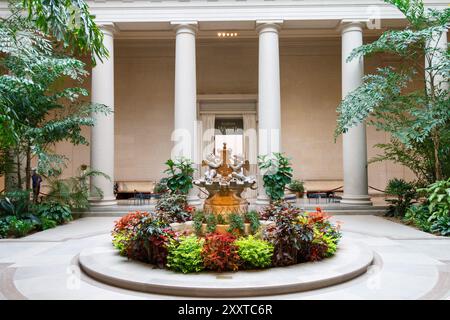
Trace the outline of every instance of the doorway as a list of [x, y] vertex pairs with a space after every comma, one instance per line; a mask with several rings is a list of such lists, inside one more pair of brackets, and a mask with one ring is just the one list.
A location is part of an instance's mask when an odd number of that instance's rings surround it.
[[[257, 165], [257, 94], [215, 94], [213, 95], [198, 95], [198, 119], [199, 121], [197, 146], [199, 162], [212, 152], [216, 153], [223, 148], [223, 142], [227, 142], [227, 149], [232, 149], [231, 153], [243, 156], [250, 164], [250, 170], [245, 174], [255, 176]], [[245, 195], [248, 198], [256, 197], [256, 191], [248, 190]], [[200, 165], [199, 173], [204, 175], [204, 169]]]
[[228, 149], [232, 154], [239, 155], [244, 155], [244, 149], [243, 120], [242, 116], [240, 117], [231, 116], [226, 118], [218, 116], [215, 119], [214, 147], [216, 155], [223, 148], [223, 144], [226, 143]]

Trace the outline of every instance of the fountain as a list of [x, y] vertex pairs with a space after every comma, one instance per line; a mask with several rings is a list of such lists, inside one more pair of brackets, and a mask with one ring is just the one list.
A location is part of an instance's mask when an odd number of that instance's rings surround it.
[[239, 215], [243, 217], [248, 211], [248, 202], [241, 197], [242, 192], [247, 188], [255, 189], [256, 179], [253, 177], [244, 175], [244, 170], [249, 170], [249, 162], [239, 155], [235, 155], [231, 156], [231, 150], [226, 147], [225, 142], [220, 156], [213, 153], [209, 154], [201, 164], [208, 167], [203, 177], [194, 181], [194, 185], [206, 189], [208, 193], [208, 197], [205, 201], [203, 211], [205, 215], [212, 214], [217, 218], [220, 216], [225, 222], [229, 223], [229, 216], [233, 214]]

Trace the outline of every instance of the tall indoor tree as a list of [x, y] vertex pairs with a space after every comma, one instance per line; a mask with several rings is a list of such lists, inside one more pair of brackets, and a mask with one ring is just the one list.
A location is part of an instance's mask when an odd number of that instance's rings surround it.
[[83, 102], [82, 96], [88, 96], [88, 91], [80, 86], [82, 81], [88, 74], [82, 61], [72, 57], [74, 54], [83, 55], [91, 54], [93, 63], [98, 59], [107, 57], [108, 53], [102, 43], [103, 35], [94, 22], [85, 2], [81, 0], [45, 0], [41, 1], [27, 0], [10, 0], [11, 15], [0, 19], [0, 155], [1, 159], [0, 174], [10, 173], [7, 185], [10, 189], [29, 188], [31, 159], [37, 156], [40, 173], [49, 174], [59, 170], [64, 163], [64, 156], [52, 153], [51, 146], [59, 141], [68, 141], [73, 144], [88, 144], [82, 133], [82, 127], [95, 125], [92, 113], [100, 112], [109, 113], [108, 106]]
[[[444, 37], [450, 26], [450, 8], [443, 10], [427, 9], [421, 0], [384, 0], [396, 6], [406, 17], [409, 25], [403, 30], [390, 30], [383, 33], [378, 40], [355, 49], [347, 59], [349, 61], [376, 54], [386, 54], [398, 57], [400, 62], [390, 66], [378, 68], [376, 73], [364, 76], [362, 85], [346, 96], [338, 107], [338, 118], [335, 137], [345, 132], [350, 128], [364, 121], [380, 130], [390, 133], [391, 139], [389, 143], [376, 145], [385, 152], [371, 161], [393, 160], [408, 167], [417, 175], [419, 181], [427, 183], [450, 176], [450, 96], [448, 90], [448, 84], [450, 72], [450, 55], [448, 47], [444, 48], [437, 45], [440, 37]], [[417, 83], [423, 83], [418, 90]]]

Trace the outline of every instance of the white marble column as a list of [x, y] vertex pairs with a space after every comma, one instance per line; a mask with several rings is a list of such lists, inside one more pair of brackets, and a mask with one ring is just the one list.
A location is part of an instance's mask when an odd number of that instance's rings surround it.
[[[258, 96], [258, 155], [269, 155], [275, 152], [281, 152], [281, 119], [280, 96], [280, 71], [279, 48], [279, 32], [281, 21], [261, 21], [256, 23], [258, 24], [257, 29], [259, 36], [259, 51]], [[258, 194], [256, 202], [257, 205], [265, 205], [269, 203], [269, 198], [264, 189], [261, 172], [258, 175]]]
[[94, 169], [98, 170], [108, 175], [110, 179], [102, 177], [91, 177], [91, 184], [99, 188], [103, 193], [103, 197], [99, 198], [97, 194], [93, 192], [90, 200], [92, 205], [113, 205], [117, 203], [113, 192], [114, 180], [114, 81], [114, 29], [113, 25], [105, 25], [100, 27], [104, 35], [104, 44], [109, 52], [109, 58], [103, 58], [103, 61], [98, 60], [96, 65], [92, 70], [92, 102], [103, 104], [111, 108], [113, 112], [107, 115], [99, 114], [95, 114], [96, 123], [91, 132], [91, 140], [90, 144], [91, 150], [91, 154], [90, 166]]
[[[433, 38], [427, 45], [427, 53], [425, 57], [425, 67], [427, 68], [431, 65], [438, 63], [442, 58], [442, 56], [446, 51], [448, 47], [447, 32], [436, 34]], [[449, 90], [449, 84], [442, 76], [438, 74], [434, 71], [432, 71], [434, 78], [433, 84], [436, 88], [436, 90]], [[425, 77], [426, 75], [427, 89], [431, 90], [430, 72], [426, 72]]]
[[[350, 129], [343, 136], [343, 163], [344, 185], [344, 194], [341, 204], [367, 205], [372, 205], [368, 192], [367, 152], [366, 130], [366, 126], [364, 122]], [[342, 98], [355, 89], [361, 84], [364, 73], [364, 65], [363, 58], [357, 59], [347, 62], [348, 57], [354, 48], [361, 46], [363, 43], [363, 24], [359, 22], [344, 22], [342, 28]]]
[[[197, 110], [196, 66], [196, 34], [197, 28], [196, 23], [190, 22], [171, 22], [176, 32], [175, 66], [174, 131], [171, 138], [174, 144], [171, 156], [174, 159], [181, 156], [192, 159], [195, 163], [197, 151], [197, 138], [196, 134]], [[199, 205], [200, 201], [197, 188], [193, 186], [188, 195], [188, 203], [191, 205]], [[194, 167], [198, 168], [197, 163]]]

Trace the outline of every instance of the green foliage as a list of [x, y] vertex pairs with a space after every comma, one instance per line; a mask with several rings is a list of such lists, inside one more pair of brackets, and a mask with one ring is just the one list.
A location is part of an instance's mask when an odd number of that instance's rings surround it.
[[327, 248], [326, 253], [326, 257], [330, 257], [334, 255], [336, 253], [338, 245], [339, 238], [333, 237], [332, 235], [328, 234], [321, 234], [322, 240]]
[[12, 191], [6, 192], [4, 196], [0, 197], [0, 216], [14, 216], [20, 218], [29, 218], [32, 210], [31, 206], [30, 195], [29, 191], [16, 190], [18, 191]]
[[[390, 143], [380, 144], [376, 144], [375, 146], [384, 152], [372, 158], [369, 162], [370, 163], [385, 161], [392, 161], [408, 168], [414, 173], [417, 178], [419, 183], [424, 184], [432, 183], [435, 179], [434, 162], [434, 150], [432, 141], [428, 138], [422, 142], [412, 142], [411, 148], [402, 143], [397, 139], [391, 137]], [[450, 130], [447, 130], [449, 134], [445, 135], [442, 131], [441, 138], [442, 146], [439, 151], [439, 156], [442, 160], [443, 165], [442, 170], [444, 176], [450, 176], [450, 151], [448, 146], [450, 146]]]
[[449, 229], [450, 217], [450, 179], [447, 180], [438, 181], [425, 188], [419, 189], [418, 192], [423, 193], [426, 197], [426, 202], [416, 206], [411, 206], [408, 210], [403, 221], [414, 225], [425, 232], [431, 232], [446, 236], [450, 235]]
[[37, 213], [40, 219], [46, 221], [48, 225], [50, 219], [51, 220], [57, 222], [58, 224], [62, 224], [73, 220], [71, 210], [69, 206], [55, 201], [46, 202], [37, 205]]
[[208, 214], [206, 215], [205, 216], [206, 228], [206, 232], [209, 233], [211, 233], [215, 231], [217, 226], [217, 220], [215, 215], [213, 214]]
[[[6, 220], [13, 218], [22, 221], [24, 221], [25, 228], [28, 224], [28, 222], [33, 226], [40, 226], [40, 218], [36, 215], [34, 207], [30, 200], [30, 192], [28, 191], [17, 190], [17, 191], [6, 192], [4, 196], [0, 197], [0, 217], [6, 218]], [[20, 232], [18, 234], [14, 234], [15, 236], [19, 236]], [[19, 222], [19, 227], [21, 226]]]
[[9, 226], [9, 230], [8, 231], [10, 235], [17, 237], [22, 237], [26, 235], [35, 228], [35, 225], [31, 220], [21, 219], [15, 216], [10, 216], [6, 217], [6, 222], [7, 222]]
[[243, 234], [245, 230], [244, 218], [241, 215], [237, 214], [231, 214], [228, 216], [229, 222], [229, 226], [227, 230], [230, 233], [234, 235], [236, 235]]
[[42, 214], [39, 218], [40, 222], [40, 228], [43, 230], [51, 229], [56, 227], [58, 224], [58, 222], [50, 218], [45, 217], [47, 216], [42, 216]]
[[[82, 127], [95, 125], [94, 113], [110, 114], [109, 108], [103, 105], [82, 102], [82, 97], [88, 97], [88, 91], [78, 86], [88, 74], [84, 63], [67, 55], [57, 44], [53, 45], [52, 38], [45, 32], [50, 32], [58, 37], [77, 38], [80, 42], [80, 48], [88, 48], [96, 38], [95, 25], [85, 9], [81, 10], [81, 17], [85, 18], [81, 29], [73, 29], [64, 24], [65, 18], [60, 16], [75, 8], [85, 6], [84, 1], [78, 0], [69, 8], [71, 1], [37, 1], [32, 0], [23, 2], [29, 14], [29, 19], [22, 17], [20, 5], [11, 7], [12, 13], [7, 19], [0, 19], [0, 64], [4, 71], [0, 76], [0, 131], [1, 135], [0, 142], [1, 168], [17, 175], [16, 188], [29, 188], [31, 158], [38, 158], [38, 172], [44, 175], [52, 175], [60, 171], [66, 160], [64, 156], [53, 153], [51, 147], [58, 142], [67, 141], [75, 145], [87, 145], [88, 141], [82, 134]], [[10, 157], [20, 160], [15, 162], [16, 170], [12, 171]], [[91, 28], [91, 38], [86, 38], [86, 28]], [[73, 87], [61, 85], [62, 81], [66, 84], [73, 83]], [[43, 15], [43, 8], [53, 8], [47, 12]], [[26, 176], [22, 177], [18, 174], [25, 170]], [[102, 44], [96, 52], [101, 53]], [[37, 31], [41, 26], [44, 33]], [[59, 28], [54, 22], [59, 21]]]
[[408, 209], [405, 215], [404, 220], [406, 223], [411, 224], [415, 226], [423, 231], [427, 232], [431, 232], [431, 227], [432, 223], [429, 221], [430, 213], [428, 206], [422, 205], [414, 205], [409, 208]]
[[9, 232], [9, 225], [5, 218], [0, 218], [0, 239], [2, 238], [6, 238], [8, 236]]
[[76, 176], [65, 179], [60, 179], [59, 174], [55, 176], [52, 176], [47, 179], [49, 190], [47, 194], [48, 201], [57, 202], [63, 205], [68, 205], [72, 209], [86, 209], [90, 207], [89, 198], [92, 196], [98, 196], [100, 199], [103, 195], [102, 190], [94, 186], [90, 186], [89, 181], [91, 177], [102, 177], [105, 179], [110, 179], [108, 175], [84, 165], [82, 165], [77, 171]]
[[297, 264], [299, 252], [302, 246], [302, 242], [311, 241], [313, 240], [313, 228], [308, 226], [302, 228], [295, 222], [301, 212], [296, 208], [285, 202], [281, 202], [270, 206], [263, 211], [263, 217], [275, 222], [275, 226], [267, 228], [263, 238], [274, 245], [273, 264], [275, 266], [284, 266]]
[[336, 247], [341, 236], [339, 228], [335, 226], [329, 221], [328, 216], [319, 209], [315, 212], [311, 213], [305, 213], [285, 202], [279, 202], [268, 207], [261, 215], [265, 218], [275, 222], [275, 226], [268, 227], [263, 234], [263, 239], [270, 242], [274, 247], [274, 252], [271, 263], [275, 266], [285, 266], [308, 261], [318, 261], [335, 253]]
[[252, 233], [255, 234], [259, 229], [261, 224], [260, 223], [260, 219], [259, 213], [253, 210], [248, 212], [247, 212], [245, 216], [246, 221], [250, 223], [250, 228]]
[[284, 191], [286, 186], [291, 182], [293, 169], [289, 160], [286, 156], [281, 153], [273, 153], [271, 158], [266, 155], [262, 155], [258, 157], [258, 165], [263, 174], [263, 180], [265, 189], [267, 194], [273, 202], [284, 198]]
[[262, 240], [256, 239], [252, 236], [236, 239], [235, 243], [238, 248], [238, 253], [241, 259], [244, 263], [244, 266], [249, 269], [254, 268], [265, 268], [270, 266], [272, 261], [273, 252], [274, 248], [272, 244], [266, 241]]
[[429, 220], [431, 221], [436, 219], [439, 217], [448, 217], [450, 214], [450, 178], [447, 180], [437, 181], [426, 188], [422, 189], [419, 189], [419, 192], [425, 192], [427, 196], [427, 200], [429, 204], [428, 208], [431, 214]]
[[387, 199], [387, 201], [391, 203], [391, 205], [387, 214], [398, 217], [403, 217], [405, 214], [407, 209], [412, 205], [413, 201], [416, 197], [416, 193], [415, 186], [411, 183], [406, 182], [405, 180], [401, 179], [394, 178], [394, 179], [389, 180], [385, 191], [387, 195], [397, 197], [394, 199]]
[[[405, 30], [388, 30], [377, 40], [354, 49], [346, 61], [380, 53], [393, 55], [400, 58], [401, 64], [379, 68], [375, 74], [366, 75], [363, 80], [363, 84], [347, 95], [338, 107], [338, 118], [335, 136], [346, 132], [351, 128], [367, 120], [370, 125], [391, 135], [390, 143], [377, 146], [386, 151], [384, 155], [377, 156], [373, 161], [392, 160], [407, 166], [415, 173], [420, 181], [427, 183], [450, 176], [449, 140], [450, 136], [450, 96], [445, 87], [450, 75], [450, 55], [448, 49], [427, 45], [441, 36], [445, 35], [445, 31], [450, 27], [450, 8], [442, 10], [425, 9], [422, 0], [386, 0], [404, 13], [409, 25]], [[414, 84], [418, 80], [425, 84], [419, 90]], [[424, 67], [423, 60], [427, 61]]]
[[202, 228], [203, 222], [205, 218], [203, 211], [197, 211], [194, 213], [193, 220], [193, 224], [195, 232], [196, 235], [200, 235], [202, 232]]
[[[126, 250], [128, 257], [156, 265], [157, 267], [162, 268], [166, 265], [167, 261], [168, 249], [169, 242], [174, 238], [174, 233], [166, 222], [146, 213], [134, 212], [123, 219], [126, 221], [119, 221], [116, 225], [115, 231], [120, 235], [120, 230], [124, 230], [128, 232], [131, 240], [130, 242], [123, 242], [122, 244], [127, 246]], [[122, 225], [122, 229], [118, 228]]]
[[436, 219], [431, 226], [431, 232], [439, 234], [443, 236], [450, 236], [450, 215], [446, 215], [448, 216], [441, 216]]
[[82, 0], [61, 0], [55, 1], [43, 0], [20, 0], [23, 8], [27, 11], [29, 19], [33, 21], [38, 28], [45, 33], [51, 35], [64, 44], [64, 48], [71, 50], [75, 53], [85, 54], [92, 53], [92, 59], [94, 63], [96, 58], [104, 58], [108, 56], [108, 52], [103, 43], [103, 33], [95, 23], [95, 17], [90, 14], [88, 4]]
[[204, 269], [202, 257], [202, 251], [204, 240], [200, 239], [193, 235], [185, 237], [183, 236], [177, 240], [173, 239], [169, 242], [168, 248], [167, 267], [172, 270], [183, 273], [198, 272]]
[[163, 178], [155, 185], [154, 192], [159, 194], [164, 193], [168, 190], [167, 183], [168, 178]]
[[164, 193], [158, 201], [156, 205], [156, 212], [159, 218], [164, 220], [169, 223], [178, 222], [178, 223], [192, 220], [192, 215], [193, 209], [187, 203], [186, 195], [177, 193]]
[[226, 222], [222, 215], [221, 214], [217, 214], [216, 218], [217, 224], [222, 225], [226, 224]]
[[127, 256], [128, 250], [132, 241], [132, 237], [133, 233], [128, 230], [123, 230], [118, 232], [114, 233], [112, 242], [114, 247], [118, 250], [120, 255], [123, 256]]
[[164, 172], [170, 175], [167, 180], [167, 186], [172, 193], [176, 193], [187, 194], [192, 187], [194, 169], [193, 166], [193, 162], [189, 159], [181, 157], [175, 160], [170, 159], [166, 161], [167, 168]]
[[288, 185], [288, 189], [292, 191], [293, 192], [303, 193], [304, 191], [304, 185], [303, 181], [297, 180], [292, 180], [292, 182]]

